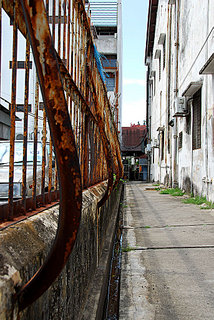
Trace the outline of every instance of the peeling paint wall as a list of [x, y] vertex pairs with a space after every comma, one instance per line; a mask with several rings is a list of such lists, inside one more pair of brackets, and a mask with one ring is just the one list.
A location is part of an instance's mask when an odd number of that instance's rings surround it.
[[[76, 243], [68, 262], [59, 277], [49, 289], [34, 303], [28, 308], [19, 314], [19, 320], [40, 319], [46, 320], [81, 319], [81, 312], [86, 301], [90, 284], [98, 262], [102, 252], [102, 248], [105, 241], [105, 234], [110, 220], [117, 210], [121, 191], [120, 187], [111, 194], [111, 196], [104, 206], [97, 210], [97, 202], [100, 200], [106, 189], [106, 183], [102, 183], [84, 192], [83, 197], [83, 205], [81, 223]], [[17, 306], [13, 302], [13, 296], [18, 288], [23, 284], [27, 282], [31, 276], [35, 273], [43, 262], [49, 251], [56, 235], [59, 207], [55, 206], [23, 221], [15, 224], [1, 231], [0, 236], [0, 317], [1, 320], [17, 319]]]
[[[164, 157], [161, 156], [161, 140], [158, 148], [154, 148], [151, 164], [151, 179], [155, 181], [158, 180], [163, 183], [171, 176], [172, 184], [176, 179], [179, 187], [195, 194], [206, 196], [209, 200], [214, 201], [214, 169], [213, 165], [214, 157], [214, 124], [213, 120], [214, 114], [214, 75], [210, 74], [204, 75], [199, 73], [205, 64], [214, 52], [214, 24], [213, 20], [214, 8], [214, 2], [209, 0], [192, 0], [174, 1], [160, 0], [158, 5], [153, 52], [149, 65], [150, 69], [150, 82], [148, 85], [152, 99], [150, 104], [151, 112], [151, 132], [152, 146], [159, 137], [158, 126], [163, 127], [164, 133]], [[193, 132], [191, 123], [193, 115], [189, 106], [190, 112], [188, 117], [174, 117], [176, 96], [181, 97], [185, 96], [188, 106], [193, 96], [185, 92], [191, 83], [201, 83], [201, 147], [192, 151]], [[160, 43], [160, 34], [166, 34], [166, 68], [163, 70], [163, 47]], [[161, 79], [159, 79], [159, 60], [157, 57], [157, 50], [161, 51]], [[177, 34], [178, 36], [178, 67], [176, 70], [176, 48]], [[170, 120], [174, 120], [174, 127], [169, 126]], [[182, 145], [179, 145], [179, 133], [182, 138]], [[176, 24], [176, 15], [178, 15], [178, 24]], [[178, 25], [178, 34], [175, 26]], [[176, 89], [176, 77], [177, 79], [177, 92]], [[175, 170], [177, 170], [177, 176]]]

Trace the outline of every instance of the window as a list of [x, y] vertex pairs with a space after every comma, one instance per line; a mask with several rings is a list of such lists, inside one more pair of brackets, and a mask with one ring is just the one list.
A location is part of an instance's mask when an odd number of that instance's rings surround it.
[[162, 131], [161, 134], [161, 160], [164, 160], [164, 131]]
[[115, 80], [115, 74], [113, 73], [108, 73], [106, 77], [106, 83], [107, 91], [114, 91], [115, 89], [115, 83], [116, 85]]
[[[24, 104], [16, 104], [16, 112], [24, 112]], [[31, 112], [31, 104], [28, 104], [28, 112]]]
[[189, 136], [191, 132], [191, 105], [189, 100], [187, 104], [188, 112], [186, 116], [186, 132]]
[[166, 43], [164, 39], [163, 48], [163, 71], [165, 69], [166, 59]]
[[[17, 61], [17, 69], [25, 69], [26, 67], [26, 62], [24, 61]], [[9, 61], [9, 69], [12, 69], [12, 61]], [[32, 69], [32, 61], [29, 61], [29, 69]]]
[[161, 79], [161, 54], [159, 57], [159, 82]]
[[183, 134], [182, 130], [179, 134], [178, 141], [178, 149], [181, 149], [182, 147], [183, 138]]
[[193, 150], [202, 148], [201, 147], [201, 89], [199, 89], [193, 96], [193, 123], [192, 142], [192, 146]]
[[39, 110], [43, 110], [44, 108], [44, 102], [39, 102]]
[[101, 55], [102, 63], [103, 68], [116, 68], [117, 66], [117, 56], [115, 55], [103, 55], [102, 57]]

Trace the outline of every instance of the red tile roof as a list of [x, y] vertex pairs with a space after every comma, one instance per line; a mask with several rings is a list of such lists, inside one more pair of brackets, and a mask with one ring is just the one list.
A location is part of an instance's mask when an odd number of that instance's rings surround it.
[[142, 143], [146, 136], [147, 130], [146, 125], [133, 125], [130, 127], [122, 127], [122, 151], [142, 151]]

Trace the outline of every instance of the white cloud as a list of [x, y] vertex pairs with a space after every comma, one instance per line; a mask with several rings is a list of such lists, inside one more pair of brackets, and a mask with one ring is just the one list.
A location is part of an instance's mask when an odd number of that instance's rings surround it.
[[142, 126], [144, 120], [146, 120], [146, 100], [144, 99], [140, 99], [132, 102], [123, 102], [122, 113], [122, 126], [130, 126], [131, 122], [133, 125], [134, 123], [137, 124], [138, 122], [139, 121]]
[[123, 85], [138, 85], [144, 87], [145, 87], [146, 81], [143, 79], [142, 79], [126, 78], [124, 79], [123, 80]]

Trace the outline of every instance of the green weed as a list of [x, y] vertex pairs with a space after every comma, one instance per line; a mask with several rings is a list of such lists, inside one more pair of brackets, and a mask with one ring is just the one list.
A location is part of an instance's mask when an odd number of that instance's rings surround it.
[[122, 252], [129, 252], [135, 249], [133, 248], [128, 245], [127, 247], [123, 248], [122, 247]]
[[184, 194], [184, 193], [181, 189], [177, 188], [170, 188], [160, 191], [160, 194], [169, 194], [173, 196], [183, 196]]
[[210, 209], [214, 209], [214, 203], [211, 202], [206, 199], [206, 197], [198, 196], [194, 196], [196, 197], [191, 197], [183, 201], [183, 203], [188, 204], [190, 204], [201, 205], [200, 209], [206, 210]]

